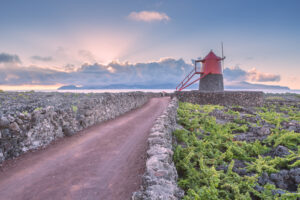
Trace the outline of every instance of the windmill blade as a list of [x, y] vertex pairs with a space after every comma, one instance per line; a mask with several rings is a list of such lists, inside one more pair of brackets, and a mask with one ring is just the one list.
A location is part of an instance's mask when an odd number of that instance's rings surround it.
[[223, 42], [221, 42], [221, 46], [222, 56], [222, 69], [224, 72], [224, 58], [225, 60], [223, 49]]

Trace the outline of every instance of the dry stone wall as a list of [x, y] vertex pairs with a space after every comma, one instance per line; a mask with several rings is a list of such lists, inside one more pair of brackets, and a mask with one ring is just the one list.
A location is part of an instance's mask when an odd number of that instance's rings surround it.
[[173, 98], [166, 110], [156, 121], [150, 132], [148, 140], [148, 145], [149, 145], [147, 153], [146, 171], [142, 178], [142, 185], [140, 190], [134, 193], [132, 199], [135, 200], [175, 200], [183, 198], [184, 193], [177, 185], [177, 181], [178, 175], [172, 158], [173, 154], [172, 147], [172, 133], [175, 129], [176, 125], [177, 110], [178, 106], [178, 102], [176, 98]]
[[11, 92], [2, 92], [0, 95], [0, 163], [7, 159], [16, 157], [29, 150], [35, 149], [46, 146], [54, 140], [66, 136], [71, 136], [81, 130], [97, 123], [112, 119], [131, 110], [141, 106], [147, 102], [149, 98], [161, 96], [161, 93], [145, 93], [141, 92], [121, 93], [92, 93], [88, 94], [68, 93], [47, 93], [27, 92], [23, 93]]
[[249, 91], [235, 91], [213, 92], [195, 91], [197, 90], [194, 91], [184, 91], [176, 92], [171, 96], [175, 96], [179, 99], [177, 100], [184, 102], [188, 102], [196, 104], [216, 104], [228, 106], [234, 105], [247, 106], [259, 106], [263, 105], [264, 101], [264, 94], [263, 92]]

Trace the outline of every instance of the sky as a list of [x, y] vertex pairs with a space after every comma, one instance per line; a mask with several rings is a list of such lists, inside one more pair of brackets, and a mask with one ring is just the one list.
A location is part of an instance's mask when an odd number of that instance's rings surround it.
[[238, 81], [246, 81], [250, 83], [255, 83], [286, 86], [292, 89], [300, 89], [300, 68], [299, 64], [300, 48], [300, 1], [296, 0], [164, 0], [45, 0], [8, 1], [0, 0], [0, 89], [21, 89], [40, 88], [51, 89], [70, 84], [79, 85], [140, 84], [160, 84], [180, 81], [192, 68], [192, 59], [203, 58], [211, 50], [221, 57], [221, 41], [224, 45], [225, 61], [225, 84]]

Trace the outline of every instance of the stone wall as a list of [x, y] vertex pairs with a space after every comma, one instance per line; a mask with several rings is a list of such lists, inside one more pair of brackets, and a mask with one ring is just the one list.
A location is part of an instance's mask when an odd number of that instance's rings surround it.
[[199, 84], [199, 90], [202, 91], [224, 91], [223, 75], [221, 74], [206, 74], [208, 75], [203, 75], [203, 78], [200, 79]]
[[213, 92], [191, 91], [183, 91], [179, 92], [176, 92], [172, 95], [177, 97], [179, 101], [186, 102], [188, 102], [196, 104], [212, 104], [227, 105], [254, 106], [259, 106], [263, 105], [264, 99], [264, 93], [262, 92], [248, 91], [235, 91]]
[[23, 93], [11, 92], [2, 92], [0, 95], [0, 162], [7, 159], [16, 157], [29, 150], [35, 149], [46, 146], [54, 140], [66, 136], [72, 135], [83, 129], [93, 125], [97, 123], [112, 119], [131, 110], [141, 106], [147, 102], [149, 98], [161, 96], [161, 93], [144, 93], [140, 92], [124, 93], [92, 93], [88, 94], [68, 93], [47, 93], [27, 92]]
[[178, 103], [176, 98], [173, 98], [166, 110], [156, 121], [150, 132], [148, 143], [149, 147], [147, 152], [146, 171], [142, 178], [142, 185], [140, 190], [134, 193], [132, 199], [135, 200], [165, 200], [163, 199], [174, 200], [181, 199], [185, 193], [177, 186], [177, 179], [178, 177], [176, 169], [172, 159], [173, 154], [172, 147], [172, 133], [175, 129], [176, 123], [177, 111]]

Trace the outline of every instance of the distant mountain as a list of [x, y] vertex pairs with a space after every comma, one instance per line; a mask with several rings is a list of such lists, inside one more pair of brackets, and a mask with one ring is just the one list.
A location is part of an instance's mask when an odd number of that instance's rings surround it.
[[238, 83], [233, 83], [225, 85], [225, 89], [262, 89], [279, 90], [290, 90], [290, 88], [282, 86], [274, 85], [255, 84], [250, 83], [246, 82], [236, 82]]
[[[60, 90], [82, 90], [87, 89], [85, 90], [104, 89], [176, 89], [177, 83], [154, 84], [146, 83], [144, 84], [118, 84], [104, 85], [106, 86], [100, 85], [79, 86], [72, 85], [68, 85], [57, 88]], [[246, 82], [237, 82], [235, 83], [225, 84], [225, 89], [260, 89], [281, 90], [290, 90], [288, 89], [290, 88], [276, 85], [274, 85], [254, 84]], [[199, 84], [195, 84], [191, 86], [190, 85], [189, 89], [197, 89]]]
[[72, 90], [81, 89], [81, 88], [74, 85], [65, 85], [67, 86], [63, 86], [59, 88], [57, 89], [59, 90]]

